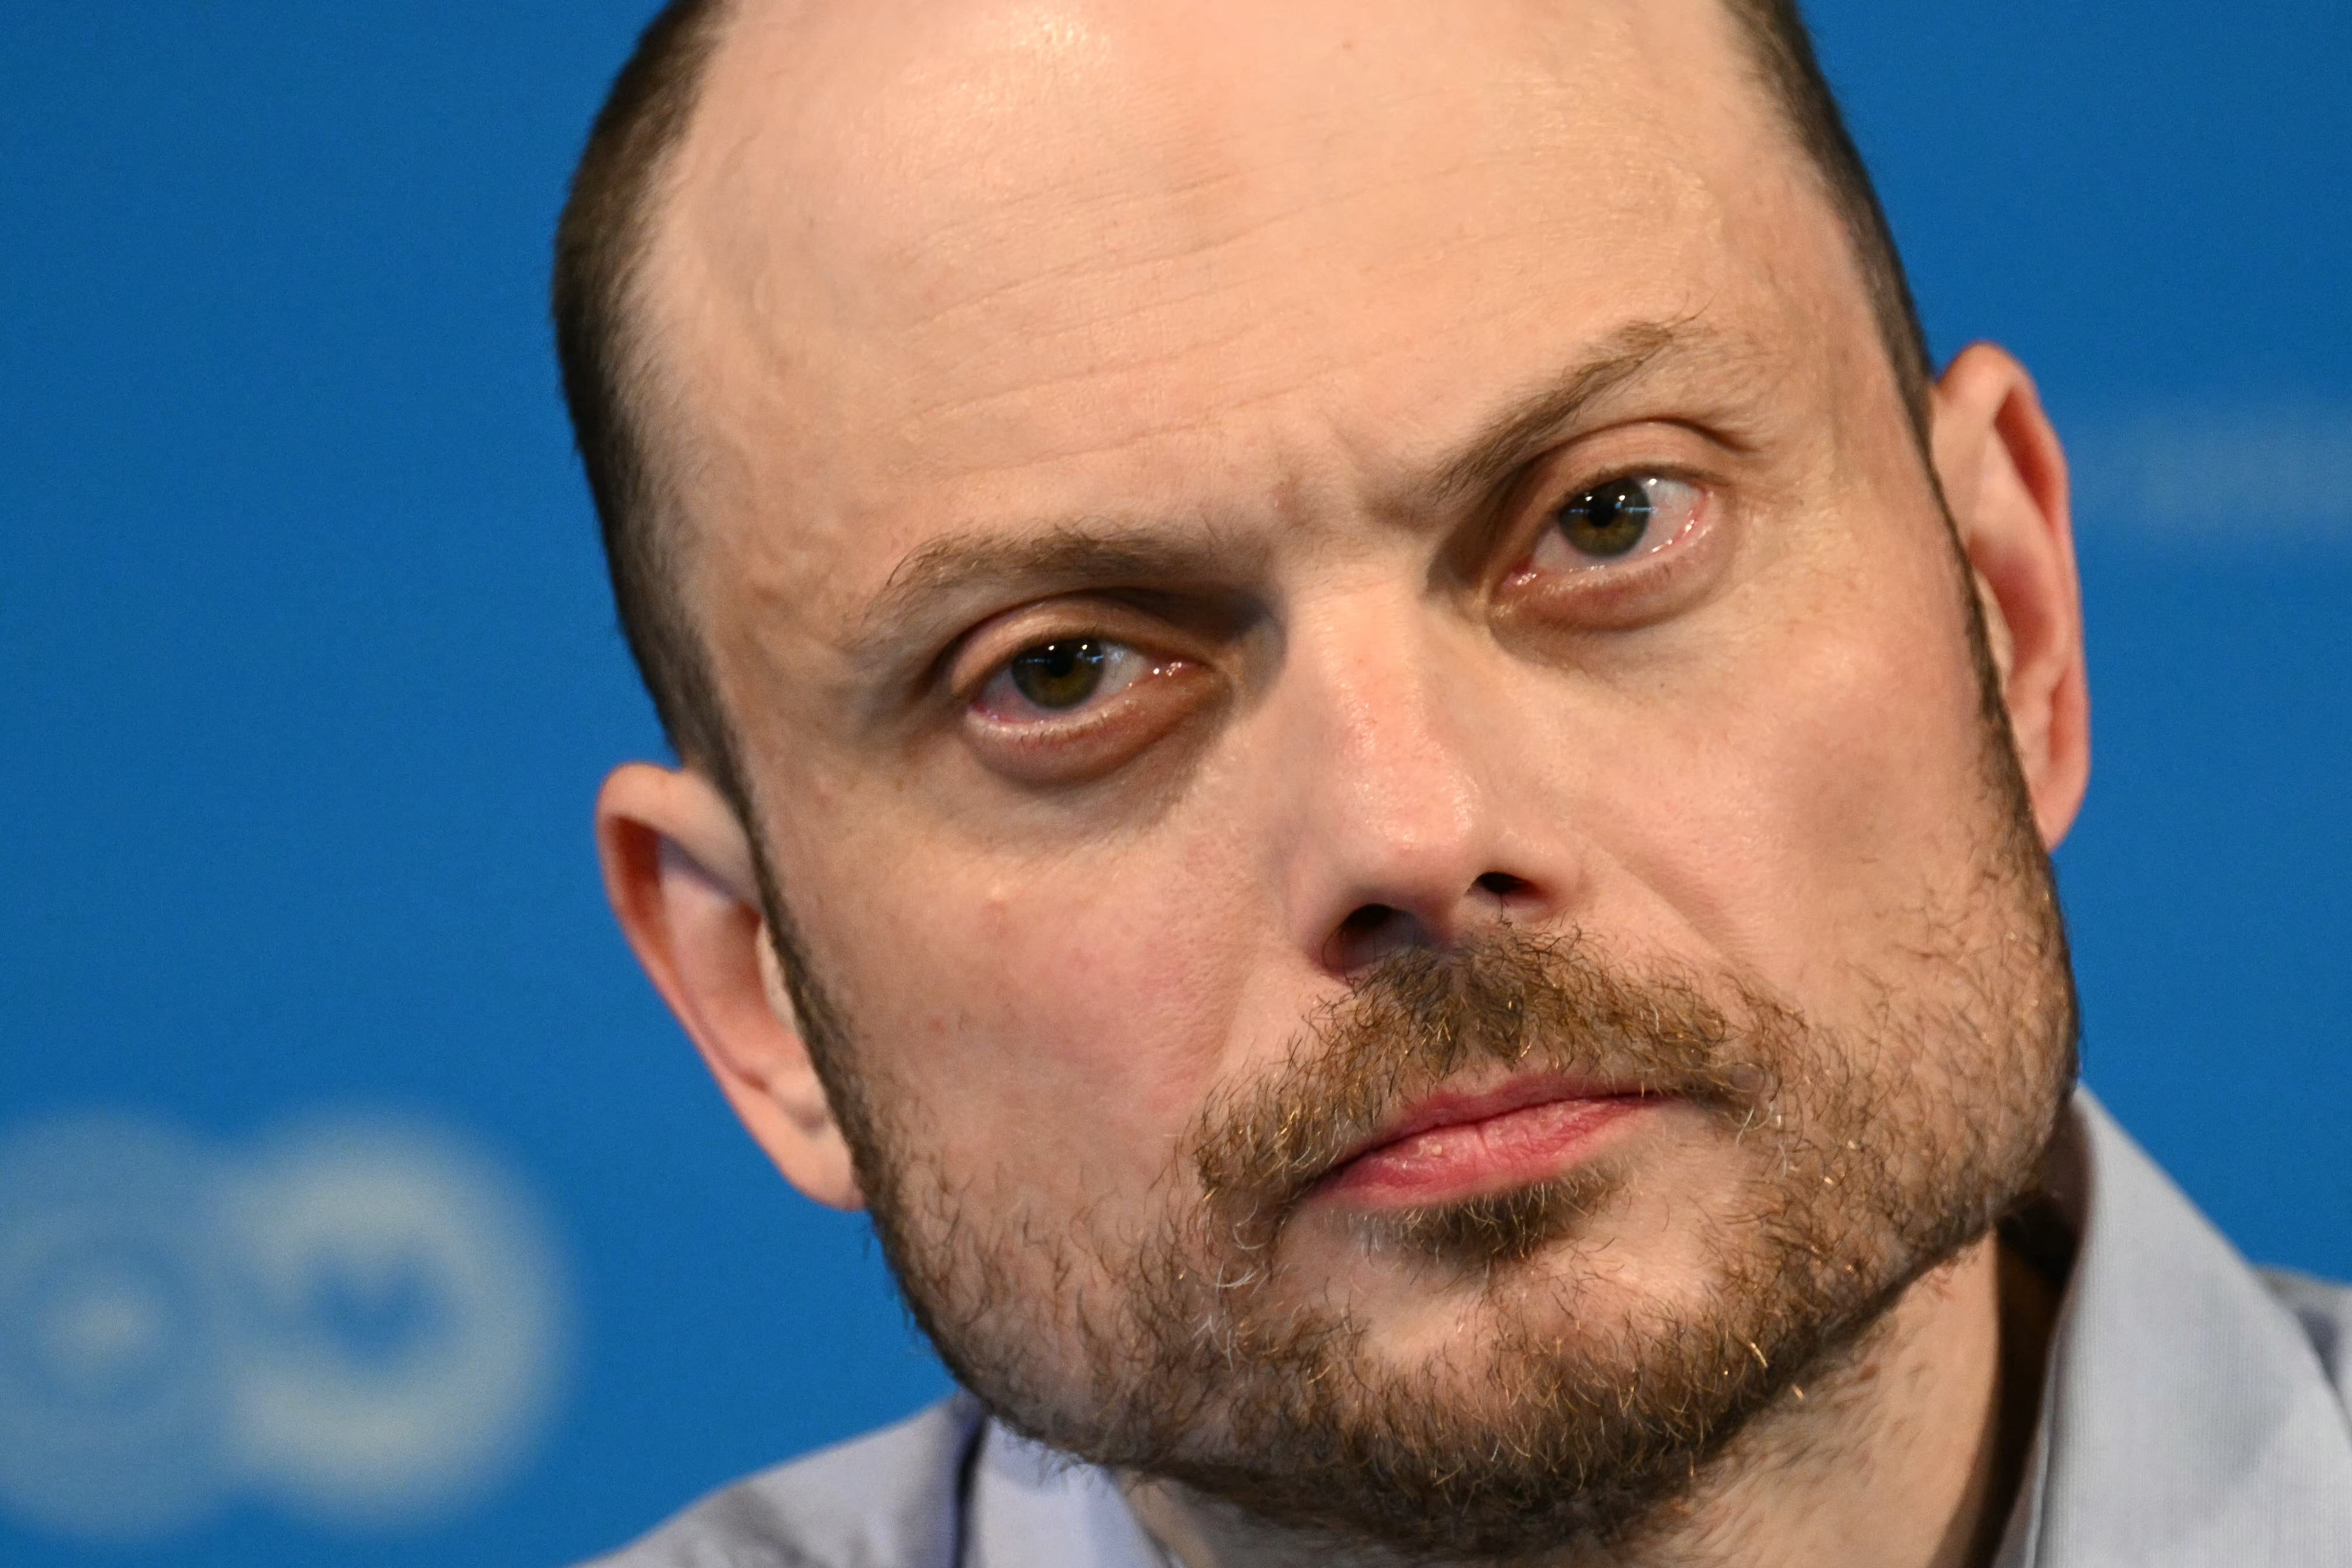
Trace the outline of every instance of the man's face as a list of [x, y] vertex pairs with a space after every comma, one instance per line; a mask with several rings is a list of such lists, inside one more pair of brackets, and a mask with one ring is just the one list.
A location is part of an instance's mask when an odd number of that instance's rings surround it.
[[791, 24], [751, 9], [717, 56], [648, 279], [671, 441], [692, 507], [688, 578], [782, 903], [793, 913], [823, 1053], [895, 1267], [958, 1373], [1018, 1422], [1082, 1453], [1191, 1478], [1262, 1510], [1411, 1539], [1375, 1493], [1450, 1510], [1457, 1545], [1565, 1469], [1585, 1500], [1550, 1523], [1613, 1529], [1995, 1213], [2025, 1179], [2065, 1082], [2071, 1016], [2046, 871], [2001, 734], [1987, 721], [1962, 577], [1843, 234], [1712, 3], [1473, 6], [854, 7]]

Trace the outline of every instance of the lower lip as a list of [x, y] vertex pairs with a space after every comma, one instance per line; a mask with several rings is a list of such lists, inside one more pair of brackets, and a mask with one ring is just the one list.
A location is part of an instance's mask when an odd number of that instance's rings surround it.
[[1421, 1207], [1506, 1191], [1559, 1174], [1563, 1168], [1594, 1152], [1602, 1135], [1654, 1101], [1633, 1096], [1547, 1101], [1475, 1121], [1430, 1129], [1369, 1152], [1346, 1164], [1327, 1180], [1324, 1192], [1353, 1206], [1367, 1208]]

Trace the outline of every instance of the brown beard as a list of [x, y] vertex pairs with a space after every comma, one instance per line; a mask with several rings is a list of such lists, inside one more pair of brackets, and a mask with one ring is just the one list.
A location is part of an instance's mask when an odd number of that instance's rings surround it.
[[[1284, 1068], [1204, 1107], [1187, 1139], [1192, 1194], [1160, 1235], [1122, 1248], [1080, 1225], [1049, 1228], [975, 1213], [954, 1184], [855, 1090], [845, 1121], [878, 1234], [914, 1315], [961, 1381], [1012, 1426], [1091, 1462], [1181, 1482], [1265, 1521], [1424, 1559], [1508, 1561], [1581, 1547], [1621, 1546], [1665, 1520], [1733, 1436], [1796, 1384], [1822, 1384], [1909, 1283], [1986, 1232], [2028, 1192], [2073, 1075], [2073, 1008], [2060, 942], [2006, 985], [2005, 1017], [1924, 1020], [1857, 1047], [1747, 987], [1721, 1005], [1686, 977], [1620, 973], [1572, 937], [1549, 938], [1504, 926], [1454, 950], [1398, 952], [1374, 967], [1296, 1044]], [[1476, 1292], [1484, 1334], [1474, 1353], [1400, 1367], [1371, 1353], [1363, 1326], [1339, 1310], [1284, 1303], [1279, 1241], [1314, 1185], [1398, 1109], [1467, 1068], [1496, 1062], [1627, 1084], [1703, 1109], [1748, 1151], [1751, 1175], [1705, 1240], [1721, 1271], [1699, 1309], [1678, 1312], [1653, 1304], [1596, 1322], [1575, 1311], [1577, 1248], [1629, 1177], [1605, 1158], [1549, 1183], [1374, 1221], [1366, 1237]], [[1054, 1300], [1055, 1286], [1083, 1276], [1108, 1293]], [[2014, 1046], [1997, 1059], [1978, 1042], [1999, 1027]], [[1955, 1063], [1954, 1034], [1979, 1049]]]

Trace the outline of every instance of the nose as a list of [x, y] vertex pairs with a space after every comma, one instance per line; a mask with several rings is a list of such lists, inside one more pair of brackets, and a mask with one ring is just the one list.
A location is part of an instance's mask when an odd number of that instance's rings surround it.
[[1530, 763], [1544, 748], [1514, 720], [1502, 654], [1473, 627], [1451, 624], [1422, 604], [1371, 601], [1337, 607], [1310, 625], [1293, 625], [1285, 683], [1286, 777], [1296, 782], [1284, 852], [1297, 935], [1317, 966], [1343, 979], [1403, 947], [1449, 948], [1502, 920], [1531, 923], [1557, 914], [1575, 892], [1578, 858], [1568, 826], [1547, 812]]
[[1475, 878], [1462, 896], [1448, 907], [1443, 899], [1393, 903], [1371, 900], [1356, 904], [1331, 931], [1319, 956], [1324, 967], [1343, 978], [1393, 952], [1406, 948], [1451, 946], [1485, 921], [1507, 917], [1514, 906], [1532, 903], [1530, 884], [1510, 872], [1486, 871]]

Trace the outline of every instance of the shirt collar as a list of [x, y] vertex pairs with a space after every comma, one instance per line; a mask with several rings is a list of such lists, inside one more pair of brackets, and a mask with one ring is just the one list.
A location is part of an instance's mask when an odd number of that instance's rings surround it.
[[962, 1568], [1033, 1568], [1047, 1563], [1075, 1568], [1163, 1568], [1166, 1561], [1130, 1510], [1111, 1474], [1100, 1467], [1081, 1463], [1020, 1436], [992, 1420], [985, 1428], [972, 1459]]
[[2230, 1244], [2087, 1091], [2081, 1091], [2046, 1174], [2051, 1197], [2074, 1223], [2078, 1243], [2050, 1354], [2034, 1453], [2000, 1563], [2003, 1568], [2115, 1563], [2144, 1568], [2210, 1568], [2245, 1563], [2352, 1563], [2352, 1440], [2345, 1411], [2305, 1332]]

